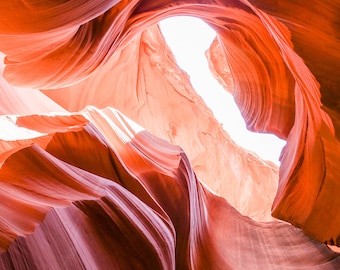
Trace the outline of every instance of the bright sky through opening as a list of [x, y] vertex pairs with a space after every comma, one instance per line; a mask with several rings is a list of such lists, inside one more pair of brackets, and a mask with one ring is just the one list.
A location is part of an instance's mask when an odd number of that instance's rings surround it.
[[245, 148], [255, 153], [265, 160], [269, 160], [278, 165], [281, 163], [278, 161], [282, 148], [286, 142], [271, 134], [264, 134], [254, 133], [247, 130], [245, 123], [233, 98], [214, 78], [209, 69], [207, 60], [205, 56], [205, 52], [209, 47], [213, 40], [216, 34], [210, 27], [201, 20], [196, 18], [183, 16], [179, 17], [173, 17], [160, 22], [160, 26], [165, 39], [175, 56], [178, 65], [189, 74], [192, 85], [197, 92], [204, 100], [213, 112], [217, 120], [222, 123], [224, 128], [235, 142]]

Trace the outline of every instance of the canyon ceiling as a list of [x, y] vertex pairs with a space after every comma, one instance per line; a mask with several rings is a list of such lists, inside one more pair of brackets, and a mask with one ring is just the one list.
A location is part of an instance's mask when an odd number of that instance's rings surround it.
[[[0, 109], [0, 269], [340, 269], [340, 257], [337, 248], [340, 242], [340, 1], [208, 0], [204, 1], [98, 0], [43, 1], [35, 0], [0, 1], [0, 50], [1, 54]], [[160, 20], [177, 15], [195, 16], [202, 19], [218, 33], [207, 54], [211, 72], [226, 90], [232, 94], [249, 129], [256, 132], [273, 134], [287, 141], [280, 158], [280, 168], [235, 144], [191, 85], [188, 75], [179, 68], [157, 25]]]

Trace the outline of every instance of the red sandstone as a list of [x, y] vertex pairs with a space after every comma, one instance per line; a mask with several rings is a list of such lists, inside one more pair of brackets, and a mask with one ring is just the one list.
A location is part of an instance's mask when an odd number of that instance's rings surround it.
[[[340, 257], [324, 244], [340, 246], [340, 142], [339, 90], [340, 46], [340, 1], [283, 1], [146, 1], [74, 1], [5, 1], [0, 4], [0, 51], [6, 55], [0, 80], [0, 251], [0, 269], [254, 269], [340, 269]], [[280, 169], [237, 146], [223, 130], [190, 84], [188, 76], [179, 69], [156, 24], [161, 19], [175, 15], [199, 16], [217, 31], [217, 37], [207, 54], [211, 71], [218, 80], [233, 96], [250, 130], [275, 134], [288, 142], [282, 152]]]

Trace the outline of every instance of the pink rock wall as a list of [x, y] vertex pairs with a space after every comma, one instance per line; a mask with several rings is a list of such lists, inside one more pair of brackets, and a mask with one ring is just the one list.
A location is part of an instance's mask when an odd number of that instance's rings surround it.
[[[79, 1], [21, 1], [0, 3], [0, 51], [6, 54], [5, 67], [1, 80], [0, 127], [0, 181], [2, 202], [0, 216], [0, 266], [4, 269], [67, 269], [72, 268], [107, 269], [241, 269], [256, 267], [260, 269], [339, 269], [340, 257], [322, 243], [339, 246], [340, 204], [339, 139], [339, 99], [337, 91], [340, 84], [337, 69], [339, 65], [339, 1], [312, 1], [306, 5], [294, 2], [246, 1]], [[232, 93], [249, 128], [258, 132], [269, 132], [288, 140], [282, 153], [279, 171], [274, 165], [263, 161], [234, 144], [190, 85], [187, 75], [178, 68], [157, 27], [150, 27], [163, 18], [180, 14], [197, 16], [203, 19], [215, 29], [218, 35], [207, 55], [214, 75]], [[147, 130], [142, 128], [111, 107], [117, 109]], [[275, 217], [288, 223], [271, 219], [271, 214]]]

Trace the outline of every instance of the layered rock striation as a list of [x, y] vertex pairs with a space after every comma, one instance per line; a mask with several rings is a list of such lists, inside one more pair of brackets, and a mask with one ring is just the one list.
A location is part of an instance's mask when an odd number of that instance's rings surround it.
[[[340, 257], [324, 244], [340, 246], [339, 94], [339, 34], [340, 1], [313, 1], [306, 3], [291, 1], [170, 1], [73, 1], [21, 1], [0, 3], [0, 51], [5, 54], [3, 75], [0, 79], [0, 198], [0, 267], [4, 269], [191, 269], [339, 269]], [[288, 142], [282, 152], [280, 168], [237, 146], [223, 130], [210, 111], [191, 86], [188, 76], [179, 69], [156, 24], [161, 19], [175, 15], [189, 15], [201, 18], [216, 30], [217, 37], [207, 54], [211, 71], [218, 80], [233, 96], [250, 130], [275, 134]]]

